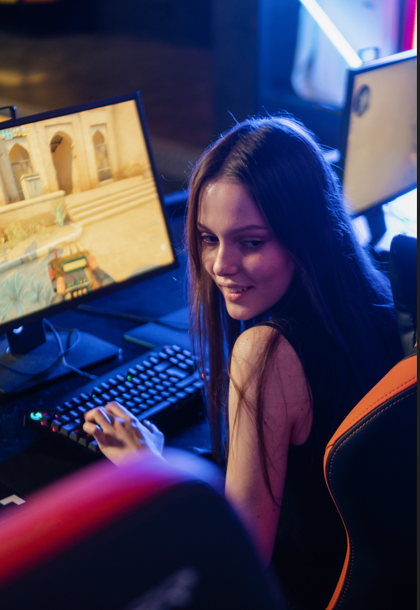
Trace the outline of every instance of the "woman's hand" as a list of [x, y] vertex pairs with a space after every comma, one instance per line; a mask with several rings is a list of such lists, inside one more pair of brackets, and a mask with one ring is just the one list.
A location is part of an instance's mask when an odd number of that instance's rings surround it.
[[117, 464], [139, 451], [147, 450], [161, 458], [164, 445], [164, 436], [154, 424], [145, 420], [141, 423], [126, 409], [117, 403], [113, 402], [103, 407], [96, 408], [86, 413], [83, 429], [89, 434], [93, 435], [97, 442], [102, 453], [113, 462]]

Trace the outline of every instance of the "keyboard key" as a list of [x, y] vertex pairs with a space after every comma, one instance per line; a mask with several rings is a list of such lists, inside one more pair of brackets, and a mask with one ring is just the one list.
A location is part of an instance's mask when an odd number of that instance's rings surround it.
[[158, 393], [155, 389], [151, 388], [150, 388], [148, 392], [151, 396], [153, 396], [157, 394]]
[[136, 376], [138, 372], [138, 370], [134, 368], [130, 368], [129, 367], [128, 372], [131, 376]]
[[154, 386], [154, 384], [153, 383], [149, 381], [145, 381], [144, 385], [149, 388], [153, 388]]
[[59, 421], [56, 418], [51, 424], [51, 429], [57, 432], [59, 432], [61, 427], [63, 424], [63, 422]]
[[138, 408], [132, 408], [131, 410], [132, 414], [137, 415], [139, 415], [141, 412], [142, 411]]
[[159, 359], [155, 357], [152, 356], [151, 358], [149, 355], [149, 361], [156, 365], [159, 364]]
[[66, 407], [68, 409], [72, 409], [73, 407], [73, 406], [72, 402], [68, 401], [64, 403], [64, 407]]
[[43, 413], [41, 420], [42, 423], [46, 426], [50, 426], [52, 421], [52, 417], [51, 414], [47, 413]]
[[172, 396], [167, 399], [171, 404], [175, 404], [179, 402], [180, 399], [179, 398], [175, 396]]
[[147, 405], [152, 406], [156, 404], [154, 400], [148, 399], [150, 400], [147, 400], [145, 401]]
[[168, 358], [168, 354], [163, 351], [159, 353], [159, 357], [164, 360], [167, 360]]
[[162, 391], [161, 394], [161, 396], [165, 398], [169, 398], [171, 395], [170, 393], [166, 391]]
[[187, 370], [189, 369], [188, 365], [182, 362], [181, 361], [178, 365], [178, 367], [182, 369], [183, 370]]
[[111, 378], [107, 380], [109, 385], [114, 387], [120, 384], [119, 383], [117, 380], [117, 379]]
[[127, 401], [125, 406], [129, 409], [133, 409], [131, 408], [135, 407], [135, 403], [132, 401]]
[[170, 348], [166, 348], [165, 350], [167, 354], [167, 355], [172, 357], [175, 356], [176, 352], [174, 351]]
[[126, 380], [126, 377], [120, 374], [116, 374], [118, 375], [115, 375], [115, 377], [118, 381], [123, 382]]
[[73, 410], [72, 409], [69, 413], [70, 416], [74, 418], [76, 418], [80, 415], [79, 414], [77, 411]]
[[180, 381], [177, 382], [176, 385], [177, 388], [182, 389], [185, 387], [192, 385], [192, 383], [199, 380], [199, 372], [195, 371], [193, 374]]
[[197, 389], [200, 389], [204, 387], [204, 385], [205, 385], [203, 380], [201, 380], [194, 382], [193, 386], [194, 385]]
[[184, 391], [190, 394], [195, 394], [197, 390], [194, 386], [190, 386], [185, 388], [184, 387]]
[[104, 382], [104, 383], [101, 384], [101, 389], [102, 387], [103, 391], [109, 391], [111, 386], [109, 384]]
[[89, 410], [84, 406], [79, 406], [77, 409], [78, 412], [83, 415], [83, 414], [87, 412]]
[[176, 345], [172, 345], [172, 350], [178, 353], [183, 351], [182, 350], [181, 347], [180, 347]]
[[67, 408], [64, 407], [59, 405], [54, 408], [54, 412], [60, 415], [68, 412]]
[[75, 428], [69, 435], [69, 438], [74, 441], [77, 443], [82, 434], [83, 432], [85, 435], [84, 431], [79, 428]]
[[124, 385], [118, 385], [116, 389], [117, 391], [118, 389], [118, 392], [122, 394], [123, 393], [127, 390], [126, 389]]
[[72, 417], [65, 414], [64, 414], [60, 416], [60, 420], [64, 423], [67, 423], [72, 421]]
[[179, 364], [178, 363], [178, 361], [176, 357], [171, 357], [169, 360], [169, 362], [175, 365]]
[[102, 399], [107, 403], [112, 401], [112, 399], [111, 395], [107, 393], [103, 393], [102, 395]]
[[135, 397], [133, 400], [133, 401], [137, 406], [141, 406], [143, 402], [143, 399], [139, 398], [140, 397]]
[[87, 402], [86, 403], [86, 407], [90, 410], [96, 408], [97, 404], [96, 406], [93, 402], [89, 401]]
[[142, 372], [146, 371], [145, 370], [145, 367], [141, 364], [136, 364], [135, 368], [139, 371]]
[[141, 383], [141, 379], [137, 377], [133, 377], [132, 380], [132, 382], [136, 385], [142, 384]]
[[151, 380], [155, 385], [160, 384], [162, 380], [160, 378], [156, 377], [152, 377]]
[[72, 401], [74, 405], [78, 406], [82, 404], [82, 402], [78, 397], [74, 397], [73, 399], [72, 397]]
[[170, 381], [164, 380], [163, 382], [162, 380], [162, 385], [166, 387], [172, 387], [172, 383]]
[[[171, 376], [175, 376], [181, 379], [183, 379], [187, 377], [188, 375], [189, 374], [177, 367], [169, 367], [171, 368], [167, 369], [167, 374]], [[177, 381], [179, 380], [178, 378]]]
[[102, 400], [95, 396], [94, 398], [93, 396], [93, 402], [94, 402], [96, 406], [102, 406], [104, 404], [103, 400]]
[[146, 374], [150, 377], [148, 378], [153, 377], [156, 375], [154, 374], [156, 374], [154, 369], [150, 369], [146, 371]]
[[80, 396], [80, 398], [84, 400], [84, 401], [88, 401], [90, 397], [89, 395], [85, 393], [81, 393]]
[[186, 358], [183, 354], [179, 353], [176, 356], [176, 358], [180, 361], [184, 361]]
[[82, 421], [82, 418], [79, 417], [74, 420], [74, 422], [79, 425], [77, 426], [82, 426], [84, 422], [84, 417]]
[[183, 399], [187, 397], [187, 395], [184, 391], [180, 391], [176, 393], [176, 396], [179, 398]]
[[194, 361], [191, 359], [187, 358], [185, 361], [185, 365], [186, 364], [191, 367], [195, 366], [194, 365]]
[[138, 385], [137, 388], [138, 391], [143, 392], [147, 391], [147, 389], [145, 385]]
[[81, 445], [85, 447], [87, 447], [89, 444], [93, 439], [92, 435], [88, 434], [85, 433], [80, 436], [78, 442]]
[[111, 391], [110, 389], [110, 393], [113, 398], [116, 398], [119, 394], [117, 390], [112, 389]]
[[103, 388], [99, 386], [95, 386], [92, 391], [92, 395], [93, 394], [101, 395], [104, 390]]
[[130, 395], [133, 396], [137, 396], [139, 395], [139, 391], [136, 389], [130, 389]]
[[159, 373], [159, 375], [158, 375], [160, 379], [164, 380], [168, 380], [169, 376], [165, 373]]
[[77, 424], [73, 422], [72, 423], [68, 423], [62, 426], [60, 430], [60, 433], [66, 435], [64, 436], [69, 436], [70, 433], [77, 428], [78, 428], [78, 424]]
[[143, 360], [145, 361], [142, 361], [143, 366], [147, 368], [152, 368], [153, 364], [148, 360]]
[[145, 392], [143, 393], [141, 393], [141, 398], [145, 400], [147, 400], [149, 398], [149, 394]]
[[150, 378], [146, 375], [147, 374], [142, 373], [139, 376], [141, 380], [146, 381]]
[[175, 394], [179, 391], [176, 387], [170, 386], [172, 387], [168, 387], [168, 392], [172, 393], [170, 394]]
[[123, 393], [122, 396], [124, 399], [128, 401], [132, 399], [130, 398], [132, 398], [130, 394], [126, 393]]
[[94, 440], [89, 443], [88, 448], [94, 452], [95, 453], [99, 453], [99, 448], [98, 444], [96, 440]]
[[159, 383], [155, 385], [155, 389], [159, 391], [163, 391], [165, 388], [164, 386]]
[[125, 380], [124, 386], [129, 389], [134, 388], [134, 384], [131, 382], [127, 380], [126, 382]]
[[192, 356], [192, 355], [191, 351], [187, 350], [183, 350], [182, 353], [187, 357], [191, 358]]

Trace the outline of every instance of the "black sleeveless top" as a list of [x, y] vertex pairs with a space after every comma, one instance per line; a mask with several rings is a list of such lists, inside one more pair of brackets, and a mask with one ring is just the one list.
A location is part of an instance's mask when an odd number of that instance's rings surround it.
[[[328, 334], [313, 308], [299, 278], [295, 277], [285, 296], [270, 312], [272, 320], [264, 323], [278, 328], [281, 333], [291, 344], [301, 361], [312, 392], [313, 404], [313, 422], [309, 436], [303, 445], [289, 447], [286, 476], [279, 521], [271, 565], [279, 579], [287, 608], [295, 610], [325, 610], [333, 594], [344, 563], [346, 551], [346, 534], [337, 510], [328, 492], [323, 473], [323, 457], [327, 443], [344, 418], [379, 379], [365, 380], [368, 386], [363, 387], [357, 382], [353, 364], [349, 362]], [[399, 354], [392, 360], [397, 361]]]

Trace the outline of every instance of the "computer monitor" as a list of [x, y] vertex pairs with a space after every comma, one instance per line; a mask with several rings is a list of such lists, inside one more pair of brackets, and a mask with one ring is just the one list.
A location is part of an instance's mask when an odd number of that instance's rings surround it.
[[[7, 338], [0, 342], [0, 393], [15, 388], [16, 374], [26, 386], [35, 373], [48, 369], [49, 378], [60, 366], [56, 365], [58, 348], [55, 337], [45, 337], [41, 320], [47, 317], [175, 267], [177, 263], [149, 141], [140, 94], [136, 93], [0, 123], [0, 335], [7, 332]], [[67, 340], [68, 356], [78, 368], [116, 353], [118, 348], [101, 350], [88, 335], [80, 334]], [[77, 351], [82, 359], [74, 361]]]
[[341, 149], [341, 173], [344, 196], [352, 212], [356, 214], [367, 213], [370, 209], [391, 201], [417, 187], [417, 50], [400, 53], [383, 59], [371, 61], [358, 68], [349, 69], [346, 106], [344, 112]]

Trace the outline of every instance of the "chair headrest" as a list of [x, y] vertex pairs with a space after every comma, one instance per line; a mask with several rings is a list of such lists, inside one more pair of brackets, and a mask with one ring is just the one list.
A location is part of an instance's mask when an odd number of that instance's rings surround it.
[[397, 235], [392, 241], [390, 251], [389, 270], [397, 319], [397, 323], [402, 343], [403, 351], [405, 356], [412, 354], [417, 340], [417, 239], [413, 237], [409, 237], [405, 235]]

